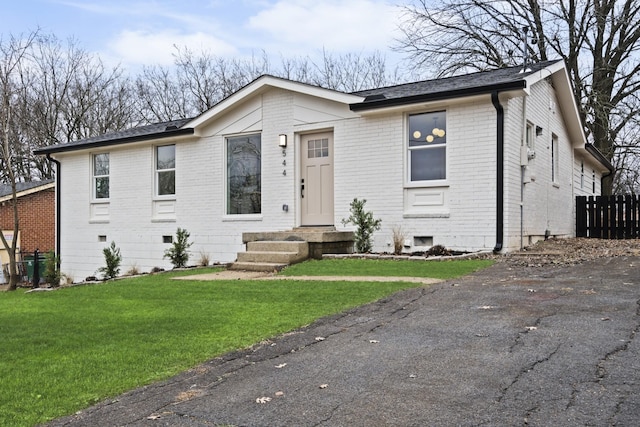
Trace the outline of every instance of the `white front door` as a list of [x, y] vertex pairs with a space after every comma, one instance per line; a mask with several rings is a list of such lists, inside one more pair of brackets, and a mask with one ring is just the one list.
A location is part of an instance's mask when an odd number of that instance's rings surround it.
[[310, 226], [334, 225], [334, 188], [333, 165], [333, 134], [329, 132], [315, 134], [303, 135], [301, 139], [301, 179], [300, 186], [301, 208], [301, 226]]

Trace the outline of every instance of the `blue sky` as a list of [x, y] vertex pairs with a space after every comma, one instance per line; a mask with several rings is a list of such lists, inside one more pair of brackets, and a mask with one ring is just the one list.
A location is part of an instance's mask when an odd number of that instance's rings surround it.
[[1, 2], [0, 9], [2, 36], [26, 34], [38, 28], [63, 40], [73, 36], [84, 49], [99, 54], [107, 63], [119, 63], [130, 69], [152, 64], [171, 65], [173, 45], [186, 46], [195, 51], [205, 50], [222, 57], [241, 57], [266, 51], [275, 63], [280, 57], [305, 56], [317, 56], [324, 49], [335, 54], [350, 52], [367, 53], [376, 49], [386, 55], [389, 64], [394, 62], [400, 57], [390, 50], [399, 23], [400, 9], [396, 0], [17, 0]]

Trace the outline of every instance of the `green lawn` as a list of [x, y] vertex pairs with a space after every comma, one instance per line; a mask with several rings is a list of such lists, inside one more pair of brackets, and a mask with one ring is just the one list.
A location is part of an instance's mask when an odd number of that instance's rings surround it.
[[326, 276], [335, 275], [348, 276], [425, 277], [441, 279], [448, 279], [468, 274], [479, 269], [487, 267], [492, 264], [491, 260], [482, 259], [464, 260], [429, 261], [416, 261], [381, 259], [369, 259], [346, 258], [338, 259], [311, 260], [300, 264], [293, 265], [285, 269], [281, 274], [291, 276], [307, 275], [316, 276]]
[[[176, 281], [170, 277], [195, 274], [190, 270], [67, 288], [51, 292], [25, 293], [21, 291], [0, 293], [0, 426], [29, 426], [72, 413], [106, 398], [136, 387], [169, 377], [208, 359], [232, 350], [246, 347], [262, 340], [310, 323], [315, 319], [382, 298], [398, 290], [417, 285], [403, 282], [394, 283], [293, 281]], [[431, 263], [434, 274], [421, 270], [428, 277], [442, 277], [445, 265], [458, 274], [457, 262]], [[324, 269], [321, 262], [310, 262], [294, 266], [303, 275]], [[365, 270], [371, 274], [394, 276], [399, 274], [386, 265]], [[486, 267], [486, 263], [475, 264], [472, 269]], [[416, 268], [409, 262], [404, 269]], [[287, 274], [296, 273], [292, 267]], [[359, 275], [369, 274], [362, 270]]]

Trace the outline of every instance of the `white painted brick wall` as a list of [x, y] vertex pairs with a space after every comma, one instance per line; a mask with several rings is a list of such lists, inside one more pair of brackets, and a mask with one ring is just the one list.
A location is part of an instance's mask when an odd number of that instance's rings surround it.
[[[534, 125], [542, 127], [542, 134], [535, 137], [535, 158], [529, 161], [525, 173], [525, 183], [523, 213], [524, 246], [543, 237], [547, 232], [554, 236], [570, 236], [575, 234], [574, 194], [575, 174], [574, 150], [564, 125], [563, 118], [552, 88], [547, 81], [541, 81], [532, 86], [530, 95], [526, 99], [526, 119]], [[515, 149], [510, 152], [510, 168], [508, 185], [512, 195], [506, 230], [507, 239], [510, 247], [520, 247], [520, 208], [518, 204], [520, 187], [520, 169], [518, 165], [519, 152]], [[510, 124], [509, 130], [510, 148], [516, 148], [515, 140], [521, 141], [523, 99], [514, 99], [509, 102], [509, 106], [513, 113], [509, 115]], [[552, 179], [552, 137], [555, 133], [559, 146], [559, 174], [554, 183]]]
[[[458, 250], [491, 250], [496, 242], [496, 112], [488, 96], [468, 103], [457, 103], [447, 107], [447, 186], [436, 190], [446, 193], [446, 215], [405, 215], [407, 188], [406, 116], [404, 112], [358, 116], [344, 105], [322, 100], [322, 111], [313, 112], [313, 101], [308, 96], [272, 89], [230, 111], [218, 120], [203, 126], [202, 136], [176, 143], [176, 182], [175, 221], [152, 221], [154, 187], [153, 166], [153, 144], [109, 148], [111, 195], [108, 224], [89, 222], [91, 199], [91, 152], [61, 154], [62, 228], [61, 232], [62, 270], [77, 281], [94, 274], [104, 263], [102, 249], [114, 240], [123, 254], [122, 273], [135, 265], [142, 272], [155, 267], [172, 268], [162, 254], [169, 245], [162, 243], [162, 235], [175, 235], [177, 227], [188, 229], [193, 242], [191, 263], [196, 264], [202, 252], [215, 262], [231, 262], [244, 247], [240, 238], [243, 232], [293, 229], [299, 222], [298, 201], [300, 173], [298, 169], [300, 132], [334, 130], [335, 225], [342, 230], [341, 220], [349, 216], [349, 204], [354, 198], [367, 199], [366, 209], [382, 220], [382, 229], [375, 234], [375, 251], [392, 251], [392, 228], [401, 226], [406, 238], [412, 242], [415, 236], [432, 236], [434, 243]], [[537, 141], [536, 158], [527, 166], [527, 177], [536, 176], [525, 188], [525, 235], [540, 236], [548, 229], [552, 234], [569, 235], [573, 232], [573, 187], [576, 181], [573, 153], [558, 110], [550, 111], [548, 98], [551, 88], [545, 81], [533, 86], [527, 101], [527, 118], [544, 129]], [[262, 214], [249, 217], [225, 215], [225, 136], [254, 131], [262, 133]], [[505, 109], [505, 243], [509, 250], [520, 246], [520, 149], [522, 126], [522, 98], [500, 99]], [[550, 137], [553, 131], [560, 141], [561, 176], [556, 186], [551, 181]], [[288, 146], [284, 158], [278, 143], [278, 134], [287, 134]], [[591, 166], [585, 165], [585, 182], [591, 190]], [[98, 242], [98, 235], [107, 235], [107, 242]], [[290, 211], [282, 211], [285, 203]], [[411, 246], [407, 250], [424, 249]]]

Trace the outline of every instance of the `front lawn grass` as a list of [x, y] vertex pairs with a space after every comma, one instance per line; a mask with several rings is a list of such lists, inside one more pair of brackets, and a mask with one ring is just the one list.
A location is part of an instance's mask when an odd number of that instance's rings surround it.
[[[310, 323], [316, 319], [379, 299], [399, 290], [418, 285], [404, 282], [383, 282], [257, 281], [206, 281], [172, 280], [176, 275], [191, 275], [197, 271], [189, 270], [61, 289], [53, 292], [25, 293], [21, 291], [0, 293], [0, 374], [2, 390], [0, 394], [0, 426], [30, 426], [72, 413], [104, 399], [152, 382], [167, 378], [206, 360], [232, 350], [243, 348]], [[305, 263], [296, 267], [305, 274], [312, 274], [304, 268], [317, 268], [317, 263]], [[378, 268], [374, 275], [384, 275]]]

